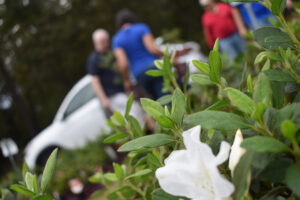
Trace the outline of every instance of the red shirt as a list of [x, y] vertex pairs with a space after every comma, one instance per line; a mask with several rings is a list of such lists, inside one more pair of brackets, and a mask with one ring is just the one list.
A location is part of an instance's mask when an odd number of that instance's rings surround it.
[[216, 39], [218, 38], [221, 39], [225, 38], [231, 35], [237, 31], [237, 28], [234, 21], [232, 14], [232, 8], [228, 5], [224, 3], [217, 3], [216, 6], [216, 12], [213, 12], [207, 11], [203, 14], [202, 19], [202, 24], [205, 32], [206, 38], [208, 45], [212, 48]]

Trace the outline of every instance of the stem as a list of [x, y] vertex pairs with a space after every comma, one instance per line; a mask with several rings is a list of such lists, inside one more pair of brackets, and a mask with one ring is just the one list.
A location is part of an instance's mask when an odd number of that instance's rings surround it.
[[296, 158], [297, 161], [300, 162], [300, 148], [295, 138], [293, 138], [291, 142], [292, 142], [293, 149], [293, 153]]
[[130, 182], [128, 180], [128, 185], [132, 190], [136, 192], [141, 196], [142, 196], [143, 200], [146, 200], [145, 195], [145, 193], [140, 189], [134, 185]]
[[179, 132], [177, 128], [175, 128], [171, 130], [176, 134], [176, 135], [180, 137], [180, 141], [182, 142], [183, 141], [183, 137], [181, 133]]

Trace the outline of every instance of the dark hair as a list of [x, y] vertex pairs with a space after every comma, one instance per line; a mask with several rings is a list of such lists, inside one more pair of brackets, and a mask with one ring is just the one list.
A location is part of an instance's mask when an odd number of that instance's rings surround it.
[[124, 9], [120, 11], [116, 14], [116, 18], [115, 21], [117, 29], [120, 29], [124, 24], [129, 23], [134, 23], [138, 20], [136, 20], [136, 16], [129, 10], [128, 9]]

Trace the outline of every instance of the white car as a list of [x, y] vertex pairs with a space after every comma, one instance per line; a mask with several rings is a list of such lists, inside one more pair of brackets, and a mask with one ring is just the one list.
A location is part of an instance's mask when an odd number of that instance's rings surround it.
[[91, 85], [91, 76], [86, 75], [72, 88], [63, 101], [58, 111], [52, 124], [45, 129], [30, 141], [25, 148], [25, 160], [30, 168], [34, 168], [36, 164], [43, 164], [53, 150], [57, 147], [67, 149], [75, 149], [84, 146], [87, 142], [95, 139], [102, 133], [106, 133], [110, 130], [106, 123], [107, 118], [99, 100], [96, 96]]

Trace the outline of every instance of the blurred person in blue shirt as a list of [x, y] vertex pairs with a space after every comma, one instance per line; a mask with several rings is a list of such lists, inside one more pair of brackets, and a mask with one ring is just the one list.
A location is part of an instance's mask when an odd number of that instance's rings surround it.
[[154, 62], [155, 60], [164, 55], [164, 53], [157, 47], [155, 43], [154, 38], [150, 29], [146, 24], [142, 23], [136, 23], [136, 17], [129, 10], [125, 9], [117, 13], [116, 18], [116, 25], [119, 30], [113, 38], [112, 44], [114, 53], [116, 57], [118, 65], [123, 76], [125, 88], [126, 92], [129, 92], [131, 87], [131, 82], [129, 76], [129, 67], [132, 74], [137, 81], [139, 86], [141, 87], [149, 94], [155, 99], [163, 96], [162, 87], [163, 89], [163, 81], [162, 77], [156, 77], [148, 76], [145, 72], [151, 69], [155, 69]]

